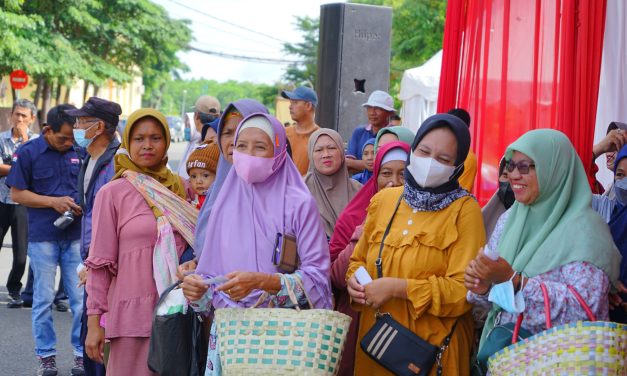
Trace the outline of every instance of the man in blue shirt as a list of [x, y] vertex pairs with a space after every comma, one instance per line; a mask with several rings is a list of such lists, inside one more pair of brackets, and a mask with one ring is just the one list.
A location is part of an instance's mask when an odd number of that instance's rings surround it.
[[79, 282], [76, 270], [80, 262], [80, 216], [82, 212], [79, 202], [77, 183], [80, 166], [80, 160], [73, 147], [74, 138], [72, 129], [76, 119], [64, 113], [65, 110], [74, 109], [72, 105], [59, 105], [50, 110], [41, 136], [24, 144], [17, 149], [6, 183], [11, 187], [11, 196], [14, 201], [27, 207], [29, 232], [28, 237], [28, 254], [34, 277], [34, 289], [32, 309], [32, 328], [35, 345], [35, 350], [40, 362], [38, 375], [53, 376], [57, 375], [56, 360], [56, 337], [54, 331], [51, 308], [55, 293], [54, 284], [57, 266], [60, 266], [64, 282], [65, 291], [69, 298], [73, 317], [71, 340], [74, 350], [75, 365], [72, 369], [72, 375], [83, 375], [83, 348], [80, 344], [80, 323], [82, 312], [82, 291], [77, 286]]
[[19, 99], [13, 105], [10, 117], [11, 129], [0, 133], [0, 189], [0, 245], [10, 227], [12, 240], [13, 256], [12, 267], [6, 285], [10, 299], [8, 304], [8, 308], [19, 308], [24, 304], [19, 294], [22, 287], [21, 280], [25, 272], [28, 238], [27, 209], [11, 200], [9, 187], [5, 184], [6, 178], [11, 168], [13, 157], [18, 147], [32, 138], [37, 137], [30, 129], [35, 119], [37, 110], [34, 104], [26, 99]]
[[362, 151], [367, 141], [372, 138], [375, 138], [380, 129], [388, 126], [390, 116], [395, 113], [393, 98], [386, 92], [379, 90], [375, 90], [369, 97], [368, 101], [362, 105], [366, 110], [369, 123], [358, 127], [354, 130], [348, 145], [348, 149], [346, 155], [346, 164], [352, 174], [365, 170], [365, 163], [362, 159]]
[[[91, 241], [92, 217], [94, 203], [96, 195], [100, 188], [109, 182], [114, 175], [114, 157], [121, 143], [114, 136], [121, 112], [121, 107], [117, 103], [96, 97], [91, 97], [80, 110], [68, 110], [65, 114], [78, 117], [73, 129], [75, 142], [82, 150], [87, 152], [78, 176], [78, 188], [80, 199], [80, 204], [83, 211], [81, 230], [81, 238], [80, 253], [83, 261], [87, 258]], [[86, 376], [105, 376], [105, 370], [103, 365], [92, 360], [84, 354], [83, 357]], [[81, 332], [81, 344], [84, 348], [87, 332], [87, 326], [86, 305], [87, 295], [84, 290], [83, 314]], [[88, 269], [83, 265], [79, 269], [79, 276], [82, 286], [86, 283]]]

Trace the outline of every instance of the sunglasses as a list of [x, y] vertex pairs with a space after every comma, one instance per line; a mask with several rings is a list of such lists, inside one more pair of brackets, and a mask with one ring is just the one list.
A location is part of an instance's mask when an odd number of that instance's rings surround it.
[[517, 169], [520, 174], [524, 174], [525, 175], [529, 173], [530, 168], [534, 168], [535, 166], [536, 165], [528, 161], [523, 161], [517, 162], [517, 163], [512, 160], [508, 160], [506, 164], [506, 170], [510, 173], [514, 171], [514, 169]]

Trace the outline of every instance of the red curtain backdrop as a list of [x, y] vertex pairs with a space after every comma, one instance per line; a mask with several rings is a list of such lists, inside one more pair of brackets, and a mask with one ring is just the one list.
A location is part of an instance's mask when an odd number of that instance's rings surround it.
[[467, 108], [472, 118], [471, 129], [473, 148], [477, 154], [479, 165], [474, 193], [484, 205], [496, 190], [499, 161], [508, 145], [526, 131], [538, 128], [553, 128], [563, 132], [571, 139], [587, 170], [591, 167], [592, 153], [605, 21], [606, 0], [531, 0], [519, 1], [497, 0], [449, 0], [444, 34], [442, 67], [437, 112], [443, 112], [455, 107]]

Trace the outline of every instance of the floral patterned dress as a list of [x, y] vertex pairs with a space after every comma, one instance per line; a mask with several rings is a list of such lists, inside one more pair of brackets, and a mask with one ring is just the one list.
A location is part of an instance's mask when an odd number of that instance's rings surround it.
[[[550, 314], [552, 325], [556, 326], [572, 322], [589, 320], [586, 313], [568, 288], [569, 284], [577, 291], [588, 305], [598, 320], [609, 320], [609, 309], [608, 294], [610, 287], [610, 282], [608, 277], [602, 270], [587, 262], [572, 262], [529, 279], [522, 291], [526, 305], [522, 326], [534, 334], [546, 330], [544, 298], [539, 284], [544, 283], [547, 288], [550, 301]], [[487, 245], [492, 249], [496, 249], [510, 212], [506, 211], [499, 219]], [[492, 303], [488, 302], [488, 295], [479, 295], [469, 292], [467, 297], [469, 302], [481, 307], [490, 308]], [[496, 325], [512, 322], [516, 322], [518, 315], [502, 311], [497, 318]]]
[[[296, 283], [296, 279], [302, 279], [299, 271], [292, 274], [278, 274], [281, 279], [281, 290], [275, 295], [271, 295], [271, 305], [277, 308], [292, 308], [296, 307], [289, 297], [288, 285], [298, 302], [298, 306], [302, 308], [309, 308], [307, 298], [302, 288]], [[207, 358], [205, 376], [218, 376], [222, 374], [219, 353], [217, 333], [217, 328], [214, 320], [211, 325]], [[202, 313], [208, 316], [212, 314], [213, 308], [211, 298], [213, 295], [213, 289], [218, 286], [210, 286], [209, 290], [203, 295], [203, 298], [197, 301], [192, 301], [188, 304], [197, 312]]]

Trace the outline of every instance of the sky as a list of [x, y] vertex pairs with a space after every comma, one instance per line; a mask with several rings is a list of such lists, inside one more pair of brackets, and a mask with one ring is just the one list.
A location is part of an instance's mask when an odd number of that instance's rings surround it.
[[[173, 19], [190, 19], [193, 36], [192, 46], [206, 50], [235, 55], [284, 60], [297, 60], [297, 57], [287, 55], [282, 52], [283, 42], [295, 43], [301, 41], [301, 35], [294, 26], [295, 16], [319, 17], [321, 4], [341, 2], [325, 0], [153, 0], [153, 2], [163, 6]], [[201, 78], [211, 79], [222, 82], [227, 80], [248, 81], [259, 83], [273, 83], [279, 81], [287, 65], [283, 63], [265, 63], [245, 61], [209, 55], [199, 52], [179, 52], [180, 59], [191, 69], [182, 75], [184, 79]], [[211, 16], [235, 24], [236, 26], [217, 20]]]

